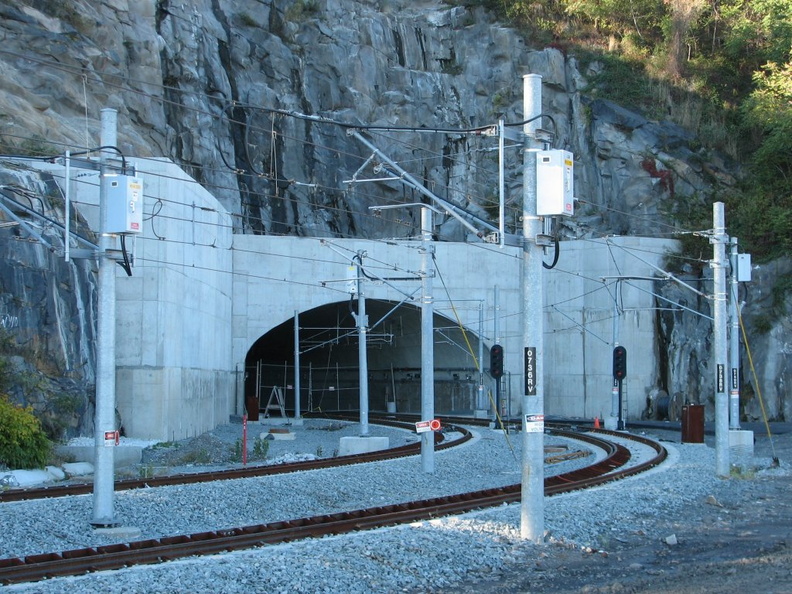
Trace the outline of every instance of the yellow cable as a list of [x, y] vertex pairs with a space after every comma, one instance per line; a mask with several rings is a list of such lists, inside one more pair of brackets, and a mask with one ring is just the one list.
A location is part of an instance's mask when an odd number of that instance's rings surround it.
[[[469, 352], [473, 358], [477, 372], [482, 373], [479, 361], [474, 353], [465, 328], [460, 319], [453, 301], [448, 291], [442, 275], [435, 259], [435, 269], [442, 284], [459, 328], [462, 333]], [[491, 390], [488, 390], [488, 395], [491, 403], [494, 409], [497, 423], [503, 431], [509, 448], [516, 460], [516, 455], [501, 417], [492, 397]]]
[[756, 372], [749, 343], [742, 316], [740, 307], [738, 305], [737, 309], [738, 319], [742, 334], [751, 370], [754, 378], [755, 386], [767, 433], [770, 443], [774, 461], [777, 461], [772, 436], [766, 411], [761, 392], [758, 376]]

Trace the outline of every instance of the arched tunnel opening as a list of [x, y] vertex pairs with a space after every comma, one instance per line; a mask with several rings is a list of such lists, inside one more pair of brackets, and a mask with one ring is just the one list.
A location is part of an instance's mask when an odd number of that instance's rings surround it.
[[[345, 301], [328, 304], [298, 314], [299, 335], [299, 400], [301, 413], [337, 410], [358, 411], [360, 407], [359, 336], [356, 319], [357, 302]], [[388, 301], [367, 299], [365, 305], [369, 324], [366, 332], [369, 406], [370, 411], [417, 413], [421, 412], [421, 309], [413, 305]], [[477, 331], [462, 328], [454, 321], [436, 313], [433, 317], [434, 369], [434, 406], [437, 414], [471, 416], [489, 410], [491, 380], [487, 372], [488, 358], [480, 362], [480, 339]], [[290, 318], [262, 335], [248, 350], [245, 367], [245, 401], [250, 417], [259, 413], [280, 416], [276, 407], [280, 393], [288, 416], [295, 415], [295, 318]]]

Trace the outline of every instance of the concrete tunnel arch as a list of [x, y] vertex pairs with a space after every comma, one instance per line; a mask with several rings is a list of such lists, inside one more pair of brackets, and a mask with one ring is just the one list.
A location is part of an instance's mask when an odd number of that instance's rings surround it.
[[[358, 333], [353, 312], [357, 312], [357, 300], [333, 302], [299, 313], [300, 371], [300, 414], [325, 410], [359, 411]], [[366, 299], [366, 311], [369, 321], [367, 340], [369, 407], [372, 412], [392, 410], [393, 402], [398, 413], [420, 413], [421, 406], [421, 309], [415, 305], [386, 300]], [[489, 408], [489, 393], [494, 392], [493, 381], [488, 374], [488, 345], [484, 346], [483, 375], [479, 378], [479, 336], [477, 330], [460, 328], [457, 322], [434, 312], [434, 368], [435, 410], [438, 415], [474, 415], [476, 411]], [[251, 418], [266, 407], [274, 390], [279, 388], [285, 399], [287, 416], [294, 417], [295, 318], [292, 317], [275, 326], [257, 339], [248, 350], [245, 362], [245, 403]], [[270, 410], [271, 416], [281, 416], [278, 411]], [[478, 388], [482, 379], [484, 392]]]

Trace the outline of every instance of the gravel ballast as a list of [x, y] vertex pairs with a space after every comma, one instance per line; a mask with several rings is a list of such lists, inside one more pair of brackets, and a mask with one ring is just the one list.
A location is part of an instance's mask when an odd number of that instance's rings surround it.
[[[706, 501], [750, 497], [756, 480], [725, 480], [715, 477], [715, 451], [704, 444], [664, 443], [670, 452], [669, 460], [653, 471], [600, 488], [545, 498], [546, 544], [536, 545], [520, 539], [520, 505], [513, 505], [391, 528], [259, 548], [254, 550], [180, 560], [162, 564], [5, 587], [7, 591], [46, 592], [319, 592], [407, 592], [452, 591], [455, 583], [485, 579], [516, 564], [531, 565], [557, 548], [604, 552], [617, 541], [666, 538], [670, 519]], [[519, 483], [521, 475], [521, 437], [476, 427], [474, 441], [435, 454], [435, 474], [422, 473], [420, 457], [274, 476], [115, 493], [116, 521], [141, 532], [137, 539], [205, 531], [375, 506]], [[91, 528], [92, 495], [0, 504], [0, 558], [107, 544], [118, 541]], [[330, 448], [339, 435], [304, 428], [288, 447], [306, 452]], [[758, 476], [790, 472], [787, 462], [771, 469], [771, 458], [754, 458]], [[375, 427], [371, 434], [388, 434], [394, 447], [416, 437], [409, 432]], [[567, 461], [551, 473], [563, 472]]]

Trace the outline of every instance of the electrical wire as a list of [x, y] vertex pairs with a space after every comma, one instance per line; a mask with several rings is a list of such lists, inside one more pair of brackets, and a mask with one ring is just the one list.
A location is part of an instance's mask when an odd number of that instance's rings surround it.
[[[299, 115], [318, 121], [325, 120], [340, 125], [378, 131], [388, 130], [393, 131], [464, 133], [482, 134], [485, 130], [489, 130], [493, 126], [486, 126], [475, 128], [445, 128], [377, 126], [364, 126], [339, 122], [318, 116], [311, 116], [304, 114]], [[136, 89], [131, 89], [127, 86], [118, 83], [117, 87], [127, 91], [145, 95], [150, 99], [161, 101], [164, 104], [178, 105], [183, 109], [194, 111], [214, 118], [216, 115], [208, 111], [186, 106], [148, 93], [143, 93]], [[37, 60], [33, 59], [37, 63], [75, 73], [87, 80], [87, 73], [41, 59]], [[166, 85], [158, 86], [164, 91], [178, 92], [184, 94], [183, 90], [173, 88]], [[17, 57], [23, 57], [16, 53], [0, 50], [0, 52]], [[191, 93], [197, 96], [202, 96], [211, 100], [213, 96], [200, 93]], [[297, 113], [285, 110], [276, 110], [282, 113], [288, 114]], [[104, 84], [114, 84], [107, 81], [96, 78]], [[226, 161], [224, 152], [220, 151], [222, 160]], [[134, 79], [121, 79], [131, 83]], [[230, 167], [230, 163], [224, 163]]]
[[554, 237], [554, 257], [552, 263], [548, 265], [547, 263], [543, 261], [542, 264], [545, 269], [553, 269], [557, 265], [559, 258], [560, 254], [559, 239], [557, 233]]
[[[469, 244], [478, 248], [488, 249], [491, 251], [496, 251], [495, 249], [481, 244]], [[386, 266], [388, 270], [393, 270], [399, 268], [383, 262], [383, 266]], [[393, 277], [402, 280], [411, 280], [416, 277]], [[212, 223], [205, 223], [201, 221], [192, 221], [193, 223], [206, 224], [214, 224]], [[164, 240], [164, 238], [154, 232], [155, 236], [160, 240]], [[185, 221], [186, 219], [179, 217], [173, 217], [177, 220]], [[186, 245], [190, 245], [190, 242], [185, 241], [183, 242], [176, 242], [178, 243], [182, 243]], [[213, 244], [206, 244], [207, 247], [217, 247]], [[161, 200], [158, 200], [159, 210], [161, 210]], [[406, 246], [409, 247], [413, 247], [418, 250], [419, 246]], [[560, 271], [568, 274], [572, 274], [568, 271]], [[582, 276], [578, 273], [573, 273], [577, 276]], [[215, 212], [217, 212], [216, 209], [209, 209]], [[413, 271], [406, 271], [412, 274], [414, 274]], [[547, 308], [554, 304], [544, 306]], [[504, 252], [496, 252], [502, 254]], [[192, 245], [195, 245], [194, 241]], [[650, 253], [656, 253], [655, 251]], [[143, 238], [144, 240], [147, 238]]]
[[126, 244], [126, 234], [120, 234], [120, 241], [122, 252], [123, 257], [122, 261], [117, 261], [118, 264], [123, 268], [127, 275], [127, 276], [132, 277], [132, 272], [131, 265], [129, 255], [127, 251]]

